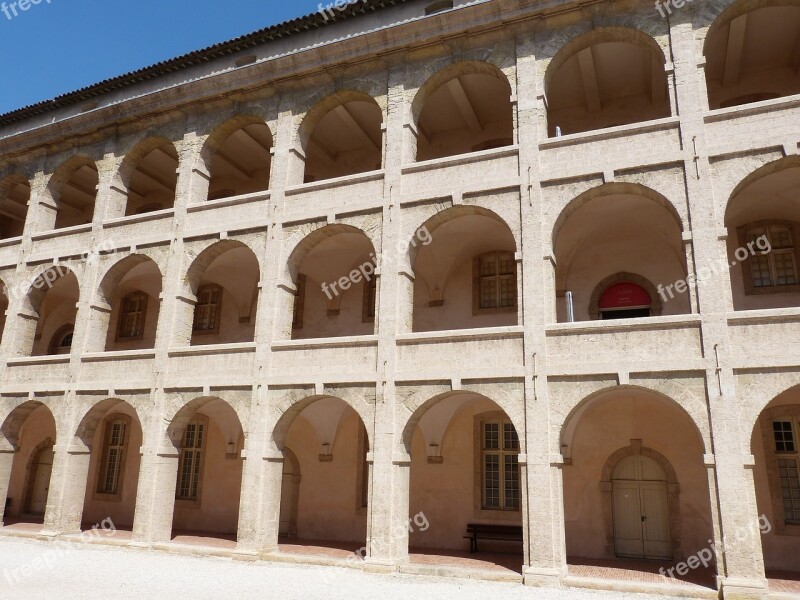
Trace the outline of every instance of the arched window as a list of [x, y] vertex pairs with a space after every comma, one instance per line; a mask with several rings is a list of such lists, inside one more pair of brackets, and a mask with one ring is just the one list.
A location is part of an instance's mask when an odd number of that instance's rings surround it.
[[[796, 226], [793, 222], [783, 221], [764, 221], [740, 227], [738, 233], [741, 248], [747, 248], [749, 256], [742, 263], [745, 293], [752, 294], [791, 292], [800, 290], [798, 278], [798, 259], [796, 245]], [[769, 250], [764, 253], [763, 248]]]
[[518, 436], [512, 423], [507, 419], [500, 418], [483, 421], [481, 427], [482, 509], [487, 510], [505, 510], [516, 511], [520, 510], [520, 485], [519, 458], [520, 446]]
[[646, 317], [651, 316], [652, 299], [648, 293], [640, 286], [630, 282], [621, 282], [612, 285], [604, 291], [599, 300], [600, 319], [616, 319]]
[[176, 498], [182, 500], [197, 501], [200, 497], [200, 487], [202, 475], [203, 457], [207, 427], [206, 419], [196, 418], [187, 424], [182, 441]]
[[62, 327], [56, 332], [51, 340], [49, 354], [53, 355], [70, 353], [73, 339], [74, 326], [70, 324]]
[[118, 339], [125, 340], [140, 340], [143, 338], [148, 296], [142, 292], [132, 292], [123, 298], [121, 304], [121, 311], [119, 320]]
[[473, 274], [473, 314], [477, 314], [493, 312], [510, 312], [516, 310], [517, 298], [516, 263], [513, 253], [499, 251], [482, 254], [474, 259]]
[[197, 303], [195, 307], [193, 329], [193, 333], [206, 334], [219, 333], [222, 293], [222, 287], [214, 284], [200, 286], [197, 293]]
[[103, 494], [118, 495], [120, 491], [128, 438], [128, 430], [129, 418], [122, 415], [116, 415], [106, 421], [103, 442], [102, 462], [98, 474], [97, 492]]

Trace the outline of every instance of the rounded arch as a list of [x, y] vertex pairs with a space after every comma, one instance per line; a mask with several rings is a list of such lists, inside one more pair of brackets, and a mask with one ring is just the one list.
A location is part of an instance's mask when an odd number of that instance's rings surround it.
[[271, 434], [269, 440], [273, 446], [273, 450], [279, 452], [285, 452], [286, 448], [285, 443], [287, 435], [291, 426], [295, 420], [304, 410], [320, 400], [327, 399], [339, 400], [344, 403], [358, 415], [366, 431], [368, 448], [374, 448], [370, 425], [373, 417], [368, 413], [366, 402], [361, 403], [345, 396], [336, 396], [328, 394], [320, 394], [291, 399], [289, 404], [271, 427]]
[[128, 189], [130, 185], [132, 177], [139, 165], [140, 161], [153, 151], [159, 148], [163, 148], [170, 147], [177, 157], [178, 155], [177, 149], [174, 142], [166, 137], [158, 136], [150, 136], [136, 143], [130, 151], [125, 156], [119, 166], [116, 177], [116, 183]]
[[373, 104], [381, 111], [381, 123], [384, 118], [383, 109], [375, 98], [367, 92], [354, 89], [342, 89], [329, 94], [316, 101], [303, 117], [297, 129], [297, 137], [300, 149], [306, 151], [311, 137], [315, 128], [328, 113], [337, 107], [352, 102], [364, 102]]
[[503, 412], [513, 424], [521, 443], [523, 444], [525, 428], [520, 416], [506, 400], [502, 395], [496, 400], [478, 392], [466, 390], [444, 392], [432, 397], [415, 407], [402, 426], [398, 451], [410, 455], [415, 431], [425, 413], [434, 406], [446, 400], [460, 395], [471, 396], [487, 401], [496, 406], [498, 410]]
[[646, 278], [638, 274], [626, 272], [618, 272], [600, 281], [594, 289], [590, 297], [589, 308], [590, 317], [593, 319], [598, 319], [600, 315], [600, 299], [603, 293], [611, 286], [618, 283], [627, 282], [633, 283], [646, 291], [650, 297], [651, 303], [651, 316], [659, 316], [662, 314], [663, 306], [660, 294], [658, 294], [655, 286]]
[[673, 484], [678, 484], [677, 474], [674, 468], [670, 462], [664, 455], [653, 449], [643, 446], [637, 441], [629, 446], [621, 448], [609, 456], [602, 468], [601, 475], [601, 482], [611, 482], [614, 477], [614, 472], [619, 465], [624, 461], [636, 456], [641, 455], [655, 462], [663, 472], [667, 482]]
[[165, 416], [165, 420], [169, 422], [165, 432], [165, 442], [177, 449], [181, 447], [183, 435], [187, 425], [197, 413], [203, 410], [216, 414], [211, 414], [212, 418], [225, 413], [234, 417], [234, 421], [231, 423], [234, 428], [238, 427], [239, 434], [244, 435], [243, 420], [235, 406], [219, 396], [202, 396], [185, 403], [171, 416]]
[[[800, 89], [800, 77], [797, 73], [795, 53], [796, 40], [800, 32], [800, 3], [789, 0], [741, 0], [724, 7], [712, 6], [711, 10], [719, 13], [705, 32], [702, 49], [705, 62], [705, 74], [709, 108], [713, 110], [733, 107], [797, 94]], [[738, 56], [737, 60], [731, 60], [731, 56]]]
[[731, 218], [731, 211], [737, 197], [747, 188], [754, 183], [762, 179], [789, 169], [800, 168], [800, 156], [794, 155], [769, 162], [752, 171], [739, 181], [728, 196], [725, 208], [725, 223], [728, 224]]
[[656, 203], [668, 211], [675, 221], [681, 232], [685, 230], [683, 219], [673, 203], [660, 193], [644, 185], [632, 183], [614, 182], [600, 185], [587, 190], [571, 200], [561, 211], [553, 224], [551, 236], [551, 246], [555, 248], [559, 233], [570, 216], [583, 206], [591, 201], [604, 197], [614, 195], [620, 195], [639, 196]]
[[374, 253], [375, 247], [372, 239], [366, 231], [358, 227], [352, 225], [340, 223], [335, 223], [322, 226], [314, 230], [303, 237], [293, 246], [288, 255], [285, 267], [285, 278], [292, 281], [296, 281], [299, 268], [306, 256], [310, 251], [321, 243], [339, 234], [357, 234], [362, 235], [368, 239]]
[[82, 417], [74, 433], [74, 441], [83, 445], [86, 449], [91, 450], [94, 438], [97, 428], [112, 410], [118, 410], [123, 406], [130, 409], [138, 425], [141, 429], [141, 419], [137, 408], [132, 404], [120, 398], [108, 398], [99, 401], [91, 406]]
[[74, 283], [78, 290], [79, 298], [81, 293], [79, 280], [76, 273], [68, 266], [59, 264], [53, 266], [41, 268], [39, 273], [35, 276], [26, 294], [24, 306], [26, 310], [38, 315], [47, 292], [62, 278], [71, 276], [74, 280]]
[[652, 37], [636, 28], [612, 26], [598, 28], [579, 34], [564, 45], [546, 65], [543, 80], [546, 101], [548, 136], [557, 136], [626, 125], [668, 117], [671, 113], [668, 79], [665, 69], [666, 60], [664, 50]]
[[[560, 426], [559, 443], [560, 451], [566, 460], [571, 460], [573, 443], [576, 431], [585, 412], [597, 402], [614, 399], [624, 392], [636, 392], [665, 403], [676, 408], [691, 423], [704, 452], [708, 452], [709, 444], [708, 436], [704, 434], [704, 428], [698, 418], [702, 415], [708, 413], [702, 403], [689, 399], [687, 393], [683, 394], [685, 402], [690, 403], [688, 408], [669, 395], [659, 391], [640, 385], [627, 384], [603, 388], [590, 394], [577, 403], [570, 411]], [[676, 388], [674, 392], [680, 392]]]
[[640, 30], [627, 27], [600, 27], [584, 33], [579, 33], [560, 48], [549, 62], [545, 71], [544, 80], [545, 90], [549, 90], [555, 73], [562, 67], [567, 60], [577, 53], [598, 43], [611, 42], [629, 43], [644, 47], [652, 51], [658, 58], [663, 65], [667, 62], [663, 50], [656, 40], [648, 34]]
[[20, 173], [13, 173], [0, 180], [0, 206], [4, 214], [0, 216], [0, 238], [4, 239], [21, 236], [26, 222], [31, 191], [31, 179]]
[[60, 194], [63, 187], [70, 179], [74, 172], [83, 167], [88, 167], [97, 171], [96, 161], [88, 156], [83, 154], [77, 154], [62, 162], [53, 172], [50, 176], [46, 187], [49, 194], [53, 201], [57, 203], [60, 201]]
[[492, 210], [476, 205], [459, 205], [449, 207], [430, 216], [420, 225], [408, 234], [408, 243], [406, 255], [409, 267], [413, 268], [419, 251], [423, 246], [417, 236], [417, 232], [425, 230], [432, 235], [439, 227], [460, 217], [467, 216], [480, 216], [489, 218], [505, 226], [514, 243], [514, 252], [518, 250], [518, 241], [513, 229], [504, 218]]
[[800, 7], [800, 3], [795, 0], [740, 0], [727, 5], [716, 15], [707, 30], [703, 43], [703, 55], [706, 56], [709, 48], [709, 39], [727, 25], [733, 20], [745, 14], [759, 9], [784, 6], [789, 7]]
[[138, 254], [132, 254], [113, 263], [106, 271], [102, 278], [97, 290], [98, 300], [103, 304], [109, 307], [111, 306], [114, 298], [115, 291], [126, 274], [139, 265], [146, 263], [152, 263], [162, 278], [163, 276], [161, 269], [157, 262], [151, 257], [145, 254]]
[[459, 76], [481, 74], [493, 77], [501, 81], [507, 89], [510, 97], [512, 90], [511, 85], [505, 73], [498, 67], [492, 63], [480, 61], [456, 61], [442, 68], [431, 76], [420, 86], [411, 103], [411, 118], [414, 125], [418, 124], [423, 109], [430, 96], [443, 85], [449, 81]]
[[274, 142], [274, 133], [264, 118], [253, 114], [242, 114], [230, 118], [217, 126], [208, 137], [203, 145], [197, 158], [198, 164], [203, 166], [207, 169], [211, 169], [211, 162], [216, 152], [219, 151], [229, 137], [237, 131], [252, 125], [264, 126], [270, 135], [270, 147]]
[[51, 408], [46, 404], [40, 401], [34, 400], [28, 400], [14, 407], [5, 417], [0, 428], [0, 445], [7, 450], [16, 450], [19, 445], [21, 428], [29, 417], [34, 411], [43, 407], [49, 415], [56, 430], [58, 426]]
[[261, 265], [259, 264], [256, 252], [247, 244], [238, 240], [226, 239], [212, 243], [202, 250], [194, 259], [187, 270], [184, 280], [184, 283], [187, 289], [192, 295], [196, 295], [198, 287], [204, 273], [215, 260], [227, 252], [237, 249], [243, 249], [249, 252], [258, 268], [259, 280], [261, 275]]

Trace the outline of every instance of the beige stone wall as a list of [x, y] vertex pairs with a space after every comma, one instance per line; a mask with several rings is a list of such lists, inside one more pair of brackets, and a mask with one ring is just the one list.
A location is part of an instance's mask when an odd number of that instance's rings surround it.
[[[688, 277], [730, 255], [736, 236], [725, 210], [747, 176], [794, 165], [800, 138], [797, 96], [709, 112], [702, 49], [710, 23], [732, 3], [721, 0], [690, 4], [666, 21], [647, 3], [617, 7], [601, 5], [541, 16], [539, 5], [493, 0], [427, 19], [405, 20], [421, 3], [364, 16], [364, 25], [393, 24], [392, 36], [374, 32], [292, 52], [293, 39], [265, 45], [256, 64], [234, 72], [231, 57], [210, 64], [214, 77], [181, 79], [180, 93], [148, 91], [169, 81], [143, 82], [88, 116], [63, 108], [50, 125], [37, 118], [0, 129], [0, 180], [16, 172], [32, 183], [25, 234], [0, 244], [0, 276], [10, 292], [0, 354], [0, 423], [4, 423], [0, 474], [13, 462], [9, 494], [18, 495], [30, 440], [56, 434], [31, 415], [20, 440], [14, 431], [21, 399], [48, 396], [59, 435], [46, 527], [62, 533], [113, 508], [92, 503], [80, 514], [97, 451], [74, 442], [80, 420], [101, 398], [131, 401], [142, 425], [141, 455], [133, 526], [137, 543], [166, 542], [173, 527], [238, 533], [239, 551], [256, 553], [276, 550], [283, 447], [292, 449], [302, 469], [297, 531], [303, 536], [369, 542], [369, 565], [393, 567], [407, 558], [408, 538], [392, 527], [422, 509], [432, 525], [428, 532], [410, 536], [413, 545], [457, 547], [466, 522], [493, 518], [476, 512], [466, 491], [473, 480], [470, 420], [479, 406], [458, 413], [443, 435], [444, 463], [429, 464], [417, 429], [426, 413], [468, 391], [506, 411], [522, 439], [524, 566], [528, 583], [559, 583], [566, 572], [566, 554], [605, 555], [599, 471], [609, 456], [636, 438], [668, 459], [678, 478], [681, 557], [752, 524], [764, 501], [763, 457], [751, 447], [752, 425], [774, 397], [799, 383], [796, 294], [744, 297], [739, 269], [713, 271], [649, 319], [611, 323], [591, 320], [590, 299], [599, 282], [621, 271], [636, 273], [657, 287]], [[631, 28], [663, 51], [670, 114], [656, 120], [548, 138], [547, 69], [570, 42], [585, 32]], [[447, 79], [472, 72], [503, 74], [509, 84], [515, 131], [511, 146], [416, 163], [418, 119], [427, 98]], [[381, 169], [339, 179], [303, 184], [305, 148], [314, 122], [350, 93], [368, 94], [378, 104], [383, 126]], [[221, 333], [206, 344], [190, 335], [195, 290], [186, 273], [203, 250], [225, 241], [250, 247], [258, 263], [258, 293], [247, 324], [225, 304]], [[242, 114], [268, 125], [273, 137], [269, 191], [208, 202], [208, 170], [214, 131]], [[80, 289], [72, 354], [66, 357], [30, 357], [40, 311], [28, 293], [36, 276], [55, 261], [75, 271]], [[126, 191], [134, 159], [157, 138], [173, 143], [180, 159], [173, 209], [126, 218]], [[100, 179], [93, 224], [53, 233], [46, 181], [74, 153], [96, 161]], [[369, 508], [356, 508], [357, 418], [351, 413], [338, 430], [332, 462], [319, 462], [319, 436], [300, 413], [327, 397], [339, 398], [362, 417], [371, 441]], [[472, 316], [471, 261], [476, 253], [501, 249], [516, 253], [518, 311]], [[174, 508], [177, 443], [189, 418], [204, 406], [213, 414], [201, 509]], [[795, 540], [774, 535], [735, 547], [717, 570], [724, 589], [764, 590], [764, 565], [782, 568]], [[343, 295], [338, 315], [330, 315], [319, 285], [353, 268], [372, 249], [381, 256], [376, 322], [363, 323], [359, 285]], [[150, 296], [144, 340], [115, 344], [119, 299], [134, 288]], [[290, 330], [298, 275], [309, 269], [303, 333]], [[217, 278], [236, 288], [256, 278], [252, 265], [240, 273], [230, 264]], [[425, 224], [435, 243], [419, 252], [408, 251], [408, 241]], [[564, 291], [575, 292], [577, 324], [564, 323]], [[240, 423], [212, 411], [216, 398], [228, 404]], [[627, 401], [594, 404], [609, 389]], [[333, 37], [359, 21], [346, 20], [328, 29]], [[237, 459], [223, 456], [234, 430]], [[80, 257], [88, 248], [103, 248], [97, 260]], [[661, 398], [661, 405], [635, 400], [640, 393]]]

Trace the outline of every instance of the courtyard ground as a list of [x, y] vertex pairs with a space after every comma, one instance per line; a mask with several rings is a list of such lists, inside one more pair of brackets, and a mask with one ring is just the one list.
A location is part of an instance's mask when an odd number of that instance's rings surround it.
[[557, 590], [529, 588], [521, 584], [401, 575], [368, 574], [354, 569], [261, 562], [243, 562], [227, 558], [197, 557], [120, 547], [46, 542], [15, 538], [0, 538], [0, 597], [4, 600], [99, 600], [116, 599], [154, 600], [184, 598], [216, 600], [220, 598], [301, 600], [320, 599], [392, 599], [423, 598], [481, 600], [496, 595], [507, 600], [527, 599], [546, 600], [643, 600], [669, 597], [649, 595], [569, 589]]

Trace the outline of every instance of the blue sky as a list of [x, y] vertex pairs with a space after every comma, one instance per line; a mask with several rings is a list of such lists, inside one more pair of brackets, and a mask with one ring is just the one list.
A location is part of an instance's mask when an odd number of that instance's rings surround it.
[[116, 0], [48, 0], [43, 0], [14, 15], [9, 5], [16, 0], [0, 0], [5, 2], [10, 19], [0, 10], [0, 113], [5, 113], [91, 84], [121, 74], [290, 19], [317, 11], [319, 0], [217, 0], [138, 0], [131, 2]]

